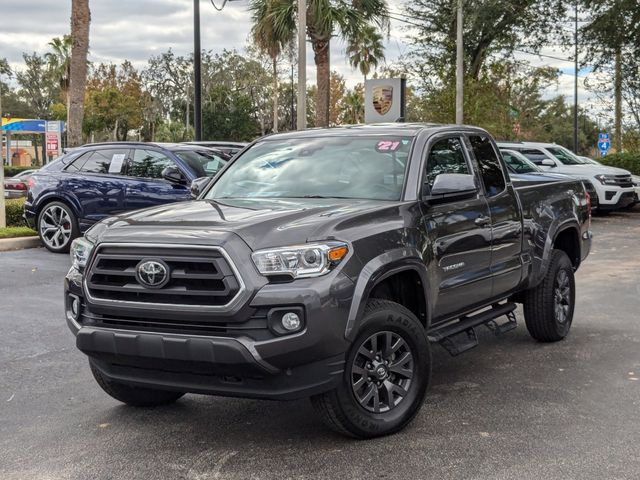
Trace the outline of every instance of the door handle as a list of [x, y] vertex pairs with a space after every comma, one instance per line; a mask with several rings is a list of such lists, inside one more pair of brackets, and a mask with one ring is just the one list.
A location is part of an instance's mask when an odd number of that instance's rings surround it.
[[490, 217], [486, 216], [480, 216], [476, 218], [474, 222], [476, 225], [481, 227], [485, 227], [490, 224]]

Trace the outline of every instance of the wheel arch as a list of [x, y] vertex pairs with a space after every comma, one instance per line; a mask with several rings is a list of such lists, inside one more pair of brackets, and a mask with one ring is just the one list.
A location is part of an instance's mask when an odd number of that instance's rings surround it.
[[[413, 312], [426, 328], [430, 325], [431, 317], [430, 287], [431, 283], [425, 266], [417, 250], [404, 248], [386, 252], [374, 258], [365, 264], [360, 275], [357, 280], [345, 330], [345, 338], [352, 340], [357, 335], [367, 302], [371, 298], [380, 298], [394, 301], [401, 304]], [[382, 298], [374, 296], [383, 294]]]
[[41, 213], [44, 208], [48, 205], [54, 202], [59, 202], [64, 204], [72, 210], [72, 212], [76, 217], [76, 221], [80, 222], [79, 221], [81, 217], [80, 213], [81, 211], [80, 207], [70, 198], [66, 196], [58, 194], [51, 194], [39, 200], [35, 208], [35, 218], [36, 228]]

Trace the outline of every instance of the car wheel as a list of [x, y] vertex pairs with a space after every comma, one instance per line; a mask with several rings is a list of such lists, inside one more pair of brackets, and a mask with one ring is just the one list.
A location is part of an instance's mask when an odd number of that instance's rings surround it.
[[109, 379], [90, 361], [90, 366], [92, 374], [100, 387], [109, 395], [117, 400], [131, 406], [140, 407], [158, 406], [173, 403], [183, 396], [184, 392], [178, 392], [136, 387], [128, 385]]
[[312, 397], [312, 402], [325, 424], [338, 433], [357, 438], [371, 438], [395, 433], [407, 425], [421, 408], [431, 376], [431, 361], [430, 346], [425, 329], [412, 312], [397, 303], [385, 300], [372, 300], [367, 303], [363, 319], [363, 325], [348, 354], [342, 381], [337, 389]]
[[79, 229], [76, 217], [73, 212], [66, 204], [59, 202], [51, 202], [44, 206], [39, 214], [37, 224], [39, 236], [47, 249], [55, 253], [64, 253], [69, 251], [71, 243], [75, 238], [79, 236]]
[[572, 322], [575, 303], [575, 283], [573, 266], [567, 254], [560, 250], [553, 250], [549, 267], [544, 279], [538, 286], [526, 292], [523, 304], [525, 320], [528, 331], [533, 338], [542, 342], [553, 342], [561, 340], [568, 335]]

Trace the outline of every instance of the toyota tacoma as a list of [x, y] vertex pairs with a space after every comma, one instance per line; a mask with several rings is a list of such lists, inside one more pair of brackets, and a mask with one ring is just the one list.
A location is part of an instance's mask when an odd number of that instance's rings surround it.
[[476, 328], [486, 326], [499, 336], [516, 327], [515, 306], [522, 303], [527, 331], [539, 342], [555, 342], [567, 336], [572, 323], [575, 300], [574, 274], [590, 250], [590, 200], [582, 181], [539, 174], [510, 178], [491, 135], [476, 127], [411, 124], [390, 124], [312, 130], [268, 136], [253, 143], [198, 192], [197, 199], [123, 214], [101, 221], [72, 243], [72, 266], [65, 279], [65, 318], [99, 385], [113, 398], [135, 407], [168, 404], [189, 393], [272, 399], [310, 398], [326, 423], [335, 430], [351, 437], [369, 438], [396, 432], [409, 423], [422, 406], [431, 375], [431, 345], [438, 344], [455, 356], [477, 345]]

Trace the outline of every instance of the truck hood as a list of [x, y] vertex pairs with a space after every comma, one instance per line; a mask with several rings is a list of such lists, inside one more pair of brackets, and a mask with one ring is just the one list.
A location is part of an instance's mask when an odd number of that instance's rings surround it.
[[629, 175], [630, 173], [626, 170], [614, 167], [595, 165], [564, 165], [556, 167], [548, 167], [545, 171], [549, 173], [557, 173], [568, 174], [582, 178], [592, 178], [596, 175], [608, 174], [611, 175]]
[[261, 199], [200, 200], [170, 204], [132, 212], [104, 220], [101, 227], [96, 229], [97, 241], [112, 241], [121, 242], [134, 241], [157, 242], [191, 239], [199, 243], [226, 237], [225, 233], [238, 235], [253, 250], [263, 248], [301, 243], [310, 241], [332, 239], [353, 240], [345, 230], [352, 230], [359, 225], [369, 222], [382, 222], [384, 218], [398, 220], [398, 202], [350, 199]]

